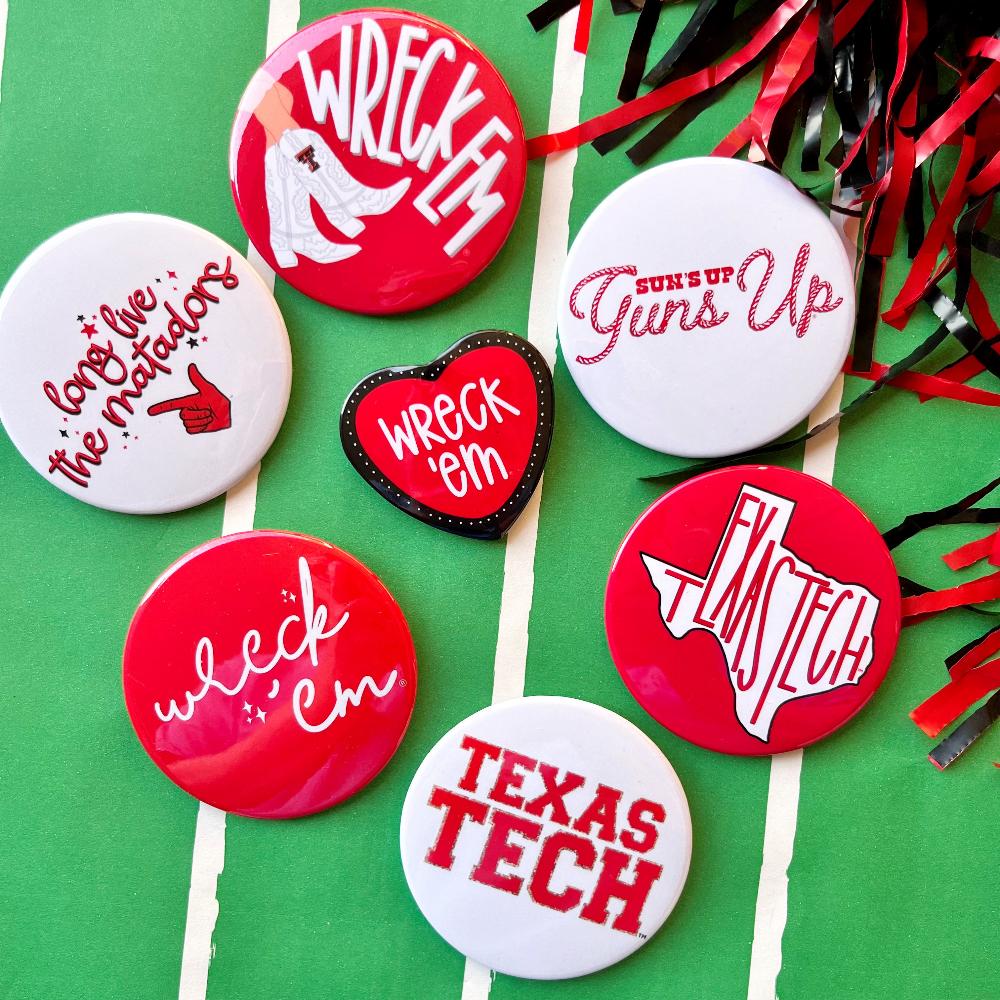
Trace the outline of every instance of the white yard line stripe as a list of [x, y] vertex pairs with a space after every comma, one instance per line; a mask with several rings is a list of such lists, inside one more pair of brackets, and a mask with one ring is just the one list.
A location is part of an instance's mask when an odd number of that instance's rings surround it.
[[[554, 370], [556, 356], [558, 291], [569, 246], [569, 221], [577, 153], [575, 149], [548, 156], [544, 166], [528, 318], [528, 340], [539, 349]], [[507, 536], [495, 662], [492, 702], [523, 697], [528, 643], [528, 630], [534, 583], [534, 563], [543, 480], [539, 481], [535, 494]], [[584, 75], [584, 57], [572, 50], [578, 12], [574, 10], [560, 18], [557, 33], [548, 132], [558, 132], [579, 124]], [[491, 992], [493, 972], [473, 960], [466, 959], [462, 985], [462, 1000], [486, 1000]]]
[[792, 858], [797, 817], [802, 759], [802, 749], [772, 756], [769, 783], [763, 847], [763, 858], [759, 881], [749, 973], [748, 1000], [775, 1000], [777, 979], [782, 965], [782, 938], [786, 923], [788, 898], [788, 868]]
[[[219, 912], [217, 883], [225, 862], [226, 813], [204, 803], [200, 803], [196, 821], [187, 912], [181, 963], [178, 1000], [206, 1000], [209, 970], [215, 952], [213, 936]], [[254, 523], [260, 463], [226, 493], [222, 530], [223, 535], [252, 530]], [[285, 40], [297, 31], [300, 14], [300, 0], [270, 0], [265, 48], [267, 56]], [[249, 243], [247, 258], [273, 292], [275, 276], [253, 245]], [[0, 35], [0, 55], [2, 55], [2, 35]], [[3, 9], [7, 0], [0, 0]]]
[[[8, 15], [8, 0], [0, 0], [0, 88], [2, 88], [2, 73], [4, 61]], [[0, 96], [2, 96], [2, 89], [0, 89]]]
[[534, 559], [536, 547], [540, 502], [543, 479], [539, 480], [538, 488], [508, 535], [505, 545], [504, 573], [499, 615], [498, 636], [495, 656], [492, 703], [523, 697], [528, 643], [528, 626], [532, 601], [534, 580]]
[[221, 535], [228, 535], [253, 529], [257, 494], [257, 486], [260, 469], [259, 462], [244, 478], [226, 493]]
[[467, 957], [464, 968], [462, 986], [462, 1000], [478, 1000], [488, 998], [491, 990], [494, 973], [487, 967]]
[[[788, 870], [793, 856], [798, 810], [803, 750], [772, 756], [769, 782], [761, 867], [756, 905], [748, 984], [748, 1000], [777, 1000], [777, 981], [782, 965], [782, 940], [788, 912]], [[802, 471], [832, 484], [839, 433], [839, 423], [805, 443]], [[807, 427], [811, 429], [835, 414], [841, 406], [844, 384], [844, 374], [839, 374], [824, 397], [810, 415]], [[834, 212], [832, 218], [842, 237], [853, 268], [857, 248], [858, 220]]]
[[219, 911], [219, 905], [216, 893], [218, 878], [224, 868], [226, 813], [204, 803], [199, 803], [192, 855], [192, 863], [179, 989], [179, 1000], [205, 1000], [209, 968], [214, 953], [212, 938]]
[[269, 7], [265, 51], [268, 56], [281, 44], [298, 31], [300, 16], [300, 0], [270, 0]]

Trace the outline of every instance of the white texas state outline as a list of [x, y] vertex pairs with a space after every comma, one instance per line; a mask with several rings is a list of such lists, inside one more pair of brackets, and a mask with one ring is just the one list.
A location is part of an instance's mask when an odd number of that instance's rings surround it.
[[858, 584], [841, 582], [811, 566], [783, 543], [796, 507], [795, 501], [743, 483], [705, 578], [645, 553], [639, 553], [658, 595], [660, 616], [671, 635], [679, 640], [694, 630], [706, 630], [717, 639], [728, 666], [728, 677], [734, 693], [736, 717], [747, 734], [768, 743], [776, 713], [788, 701], [829, 692], [841, 686], [858, 684], [874, 657], [873, 629], [880, 602], [870, 590]]

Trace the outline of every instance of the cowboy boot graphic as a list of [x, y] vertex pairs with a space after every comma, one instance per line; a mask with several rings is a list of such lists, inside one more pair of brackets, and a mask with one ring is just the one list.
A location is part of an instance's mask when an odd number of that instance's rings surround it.
[[406, 178], [387, 188], [370, 187], [355, 179], [318, 132], [300, 126], [291, 113], [292, 97], [287, 88], [275, 82], [265, 93], [253, 111], [267, 134], [265, 161], [265, 188], [269, 215], [271, 248], [279, 267], [286, 268], [296, 266], [299, 255], [324, 264], [350, 258], [362, 249], [355, 243], [338, 244], [318, 233], [312, 214], [311, 199], [315, 200], [329, 221], [349, 238], [355, 237], [365, 229], [359, 217], [387, 213], [397, 204], [409, 187], [410, 179]]

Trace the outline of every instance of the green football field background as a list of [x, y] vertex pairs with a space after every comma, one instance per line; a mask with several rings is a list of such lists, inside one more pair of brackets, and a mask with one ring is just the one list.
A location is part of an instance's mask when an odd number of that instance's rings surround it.
[[[405, 887], [398, 855], [398, 816], [410, 775], [438, 736], [490, 701], [505, 546], [449, 536], [406, 518], [361, 481], [340, 450], [336, 421], [346, 393], [364, 375], [382, 366], [427, 361], [467, 331], [494, 326], [526, 333], [543, 164], [533, 162], [519, 224], [494, 265], [457, 297], [419, 314], [379, 320], [335, 312], [278, 283], [276, 293], [291, 335], [295, 369], [289, 416], [260, 474], [255, 526], [314, 533], [354, 553], [380, 575], [410, 618], [421, 670], [416, 712], [401, 751], [368, 790], [325, 814], [299, 821], [267, 822], [229, 816], [208, 995], [213, 1000], [348, 998], [459, 1000], [464, 963], [421, 918]], [[184, 551], [221, 532], [223, 499], [185, 513], [146, 518], [109, 514], [70, 499], [32, 472], [0, 434], [0, 588], [0, 998], [176, 998], [198, 804], [163, 778], [133, 738], [121, 695], [119, 654], [131, 613], [152, 580]], [[903, 998], [977, 1000], [1000, 997], [1000, 930], [996, 898], [1000, 853], [1000, 728], [943, 775], [925, 760], [930, 744], [906, 713], [946, 680], [942, 657], [986, 627], [977, 615], [957, 610], [906, 630], [889, 679], [860, 718], [805, 754], [778, 995], [784, 1000]], [[191, 220], [246, 250], [227, 184], [228, 133], [238, 98], [264, 53], [268, 0], [11, 0], [0, 88], [0, 282], [42, 239], [83, 218], [115, 211], [157, 211]], [[536, 983], [496, 977], [494, 1000], [746, 998], [770, 761], [719, 756], [686, 744], [653, 723], [623, 689], [606, 650], [601, 613], [605, 575], [620, 538], [659, 491], [638, 477], [669, 468], [671, 461], [627, 442], [599, 420], [578, 395], [560, 360], [556, 370], [557, 422], [540, 511], [525, 693], [571, 695], [604, 704], [642, 727], [668, 755], [686, 786], [696, 830], [691, 875], [680, 904], [662, 931], [621, 965], [578, 982]], [[924, 403], [890, 388], [841, 429], [834, 481], [885, 530], [910, 511], [943, 505], [988, 480], [997, 472], [997, 411], [941, 400]], [[530, 136], [546, 130], [556, 29], [533, 35], [520, 2], [420, 1], [417, 8], [456, 26], [491, 57], [512, 87]], [[581, 114], [587, 117], [611, 107], [633, 23], [598, 0]], [[621, 152], [603, 158], [582, 148], [574, 177], [571, 236], [602, 197], [635, 172]], [[896, 552], [901, 572], [934, 587], [955, 582], [936, 555], [976, 536], [976, 527], [951, 527], [923, 535]], [[758, 82], [751, 77], [672, 145], [661, 159], [704, 153], [745, 113]], [[883, 327], [875, 353], [880, 361], [895, 361], [933, 328], [923, 315], [903, 334]], [[692, 7], [683, 3], [662, 20], [653, 54], [662, 51]], [[340, 8], [329, 0], [302, 0], [302, 25]], [[982, 270], [995, 307], [1000, 271]], [[897, 288], [906, 263], [898, 254], [888, 282]], [[847, 397], [867, 384], [848, 379]]]

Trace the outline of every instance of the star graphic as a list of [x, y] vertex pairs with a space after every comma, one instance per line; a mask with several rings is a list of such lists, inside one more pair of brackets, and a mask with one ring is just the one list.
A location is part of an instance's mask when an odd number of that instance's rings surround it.
[[64, 438], [69, 438], [68, 431], [64, 429], [60, 429], [60, 435]]
[[83, 323], [85, 319], [84, 315], [81, 314], [77, 316], [77, 320], [79, 323]]
[[206, 340], [208, 340], [207, 336], [205, 336], [203, 335], [201, 339], [203, 343], [208, 341]]
[[249, 714], [252, 712], [252, 706], [248, 702], [244, 702], [243, 706], [243, 710]]
[[290, 601], [294, 603], [296, 600], [296, 595], [290, 591], [289, 596]]
[[156, 283], [161, 283], [161, 280], [158, 276], [155, 280]]
[[281, 593], [283, 597], [283, 598], [287, 599], [288, 595], [288, 591], [286, 589], [282, 589]]
[[92, 323], [85, 323], [82, 328], [81, 332], [87, 335], [88, 339], [97, 334], [97, 330], [96, 326]]
[[197, 339], [192, 337], [187, 340], [187, 343], [190, 348], [194, 348], [199, 346]]
[[260, 720], [262, 723], [266, 721], [266, 713], [258, 708], [256, 712], [256, 718]]
[[122, 433], [122, 437], [127, 438], [130, 436], [129, 432], [127, 431], [123, 431]]
[[176, 279], [177, 277], [177, 273], [171, 270], [167, 270], [167, 277], [169, 278]]

